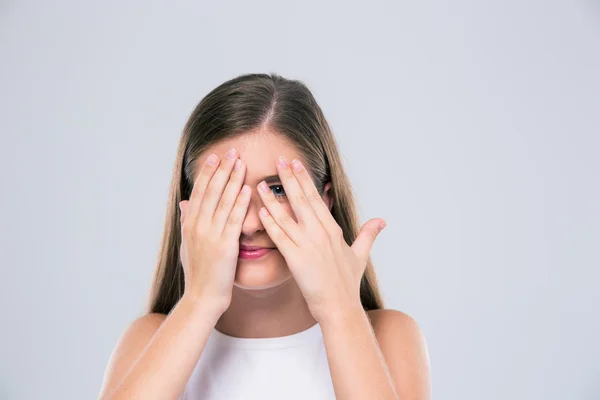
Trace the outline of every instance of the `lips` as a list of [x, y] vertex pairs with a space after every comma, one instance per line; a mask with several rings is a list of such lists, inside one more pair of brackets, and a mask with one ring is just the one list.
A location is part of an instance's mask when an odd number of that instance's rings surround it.
[[239, 258], [248, 260], [252, 260], [261, 258], [266, 255], [270, 253], [275, 248], [268, 248], [256, 246], [240, 245], [239, 254]]
[[240, 245], [239, 247], [240, 251], [253, 251], [265, 249], [273, 249], [273, 247], [266, 247], [256, 246], [244, 245]]

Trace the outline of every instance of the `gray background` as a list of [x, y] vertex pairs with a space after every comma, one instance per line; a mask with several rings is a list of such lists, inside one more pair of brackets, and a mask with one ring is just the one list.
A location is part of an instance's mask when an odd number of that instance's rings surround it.
[[308, 83], [334, 129], [358, 197], [362, 222], [372, 217], [385, 217], [389, 225], [375, 243], [372, 254], [388, 307], [403, 310], [419, 321], [429, 343], [435, 399], [600, 399], [599, 231], [600, 67], [600, 6], [598, 1], [435, 1], [361, 3], [306, 1], [289, 4], [281, 2], [102, 2], [0, 1], [0, 153], [2, 182], [0, 303], [3, 311], [0, 333], [0, 399], [91, 399], [97, 396], [108, 357], [126, 326], [140, 314], [148, 293], [162, 230], [169, 184], [180, 132], [191, 110], [208, 91], [224, 81], [245, 72], [276, 72]]

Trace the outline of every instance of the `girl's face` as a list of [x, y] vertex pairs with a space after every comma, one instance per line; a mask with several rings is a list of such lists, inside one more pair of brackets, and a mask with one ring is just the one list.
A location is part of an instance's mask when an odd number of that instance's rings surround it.
[[[275, 248], [262, 257], [252, 259], [244, 258], [238, 258], [237, 268], [234, 285], [241, 289], [252, 290], [268, 289], [279, 285], [292, 277], [285, 260], [265, 230], [259, 217], [258, 212], [264, 205], [257, 191], [257, 186], [263, 179], [275, 195], [285, 211], [297, 221], [282, 184], [278, 177], [275, 164], [278, 157], [284, 155], [290, 162], [294, 159], [300, 160], [304, 165], [308, 164], [292, 143], [282, 136], [267, 130], [263, 130], [219, 142], [207, 149], [196, 162], [200, 167], [211, 152], [223, 158], [226, 152], [233, 147], [239, 152], [239, 158], [246, 163], [246, 173], [244, 183], [251, 187], [251, 199], [245, 219], [243, 223], [239, 244], [271, 248]], [[325, 187], [324, 201], [330, 206], [328, 193], [330, 182]]]

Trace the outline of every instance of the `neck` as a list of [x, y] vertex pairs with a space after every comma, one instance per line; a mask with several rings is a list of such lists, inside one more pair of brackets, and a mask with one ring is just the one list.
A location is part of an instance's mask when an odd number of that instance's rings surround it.
[[303, 296], [295, 281], [292, 277], [276, 287], [263, 290], [248, 290], [233, 286], [231, 305], [222, 315], [215, 326], [218, 331], [227, 335], [242, 338], [266, 338], [286, 336], [306, 330], [318, 322], [313, 317]]

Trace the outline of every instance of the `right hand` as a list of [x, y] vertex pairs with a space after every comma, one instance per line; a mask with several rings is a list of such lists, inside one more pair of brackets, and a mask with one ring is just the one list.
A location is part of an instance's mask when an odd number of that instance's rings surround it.
[[[231, 159], [227, 156], [220, 160], [217, 155], [214, 165], [210, 165], [207, 158], [201, 168], [194, 184], [190, 198], [179, 203], [181, 214], [180, 220], [182, 241], [180, 249], [180, 256], [184, 270], [185, 282], [184, 295], [214, 302], [219, 311], [224, 312], [230, 305], [239, 251], [239, 238], [250, 200], [250, 187], [243, 184], [246, 168], [245, 163], [238, 158], [238, 153], [234, 152]], [[239, 169], [233, 169], [237, 162]]]

